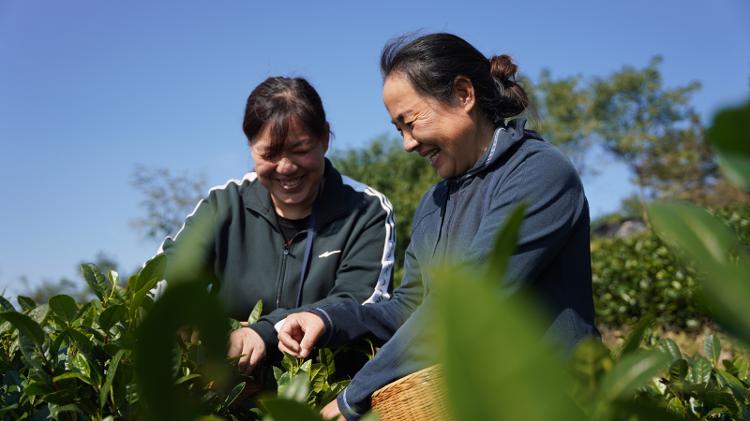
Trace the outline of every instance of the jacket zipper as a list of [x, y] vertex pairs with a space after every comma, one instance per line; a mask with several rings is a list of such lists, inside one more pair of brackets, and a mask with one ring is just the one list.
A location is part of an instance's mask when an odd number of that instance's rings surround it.
[[282, 251], [282, 259], [280, 267], [279, 277], [277, 281], [276, 307], [276, 308], [280, 308], [280, 303], [281, 295], [285, 278], [286, 261], [289, 254], [289, 247], [285, 244]]
[[282, 259], [280, 267], [279, 275], [277, 280], [276, 297], [276, 308], [281, 308], [281, 304], [280, 302], [286, 277], [286, 264], [288, 256], [289, 255], [291, 246], [298, 235], [306, 231], [301, 231], [296, 233], [287, 243], [284, 243], [282, 250]]

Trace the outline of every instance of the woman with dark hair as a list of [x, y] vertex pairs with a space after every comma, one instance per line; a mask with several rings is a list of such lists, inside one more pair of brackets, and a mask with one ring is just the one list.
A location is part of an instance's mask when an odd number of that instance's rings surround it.
[[[277, 352], [277, 333], [274, 326], [293, 309], [324, 306], [346, 299], [359, 303], [372, 303], [388, 298], [394, 259], [395, 236], [393, 210], [387, 198], [371, 188], [339, 174], [325, 155], [328, 148], [330, 132], [321, 100], [314, 88], [302, 78], [271, 77], [256, 87], [247, 100], [243, 126], [255, 164], [255, 171], [210, 190], [208, 197], [200, 201], [173, 239], [167, 237], [159, 251], [167, 256], [165, 280], [158, 287], [157, 295], [166, 287], [166, 282], [209, 281], [232, 318], [245, 322], [258, 299], [263, 301], [263, 313], [259, 321], [231, 332], [228, 357], [239, 357], [238, 367], [241, 373], [248, 374], [270, 352]], [[190, 260], [175, 258], [176, 252], [183, 246], [189, 248]]]
[[402, 39], [387, 44], [381, 59], [384, 103], [394, 125], [402, 136], [405, 150], [423, 156], [443, 179], [425, 194], [414, 216], [411, 241], [406, 252], [403, 282], [388, 301], [364, 305], [348, 300], [288, 316], [279, 333], [279, 349], [292, 355], [307, 356], [313, 345], [337, 345], [369, 332], [386, 342], [374, 359], [365, 365], [338, 398], [323, 409], [325, 418], [341, 414], [347, 419], [357, 419], [367, 410], [371, 394], [382, 386], [433, 363], [427, 343], [419, 340], [426, 307], [431, 300], [429, 267], [446, 259], [475, 265], [484, 261], [493, 245], [495, 235], [512, 209], [522, 202], [527, 205], [516, 248], [508, 263], [508, 280], [502, 287], [509, 294], [528, 290], [540, 300], [550, 318], [547, 336], [565, 352], [586, 336], [596, 334], [591, 284], [588, 205], [579, 176], [570, 161], [558, 150], [524, 127], [525, 119], [508, 119], [523, 112], [529, 102], [526, 93], [515, 80], [517, 68], [507, 54], [488, 59], [469, 43], [455, 35], [440, 33], [420, 37], [408, 42]]

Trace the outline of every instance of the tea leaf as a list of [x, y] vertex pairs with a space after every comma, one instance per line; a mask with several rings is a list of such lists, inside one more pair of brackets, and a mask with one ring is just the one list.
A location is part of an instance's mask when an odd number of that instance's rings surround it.
[[750, 131], [750, 101], [742, 106], [723, 110], [715, 116], [712, 126], [708, 129], [708, 137], [717, 150], [721, 168], [729, 180], [737, 186], [746, 190], [750, 190], [750, 138], [748, 138]]
[[681, 352], [678, 346], [672, 339], [667, 338], [663, 338], [659, 340], [657, 347], [663, 352], [667, 353], [671, 357], [672, 361], [677, 360], [682, 358]]
[[688, 373], [688, 362], [684, 359], [678, 359], [673, 362], [669, 368], [670, 380], [675, 381], [679, 381], [684, 380]]
[[16, 311], [15, 307], [4, 297], [0, 295], [0, 310], [4, 311]]
[[696, 356], [691, 363], [691, 367], [692, 371], [693, 383], [708, 383], [711, 377], [712, 369], [711, 363], [705, 358], [700, 356]]
[[327, 376], [333, 376], [335, 372], [335, 366], [334, 357], [332, 351], [328, 348], [320, 348], [318, 353], [319, 359], [321, 364], [326, 368]]
[[78, 308], [73, 298], [67, 295], [57, 295], [50, 298], [48, 302], [50, 310], [51, 310], [65, 321], [69, 323], [75, 320], [78, 310]]
[[101, 329], [107, 332], [113, 326], [117, 323], [126, 319], [127, 315], [127, 308], [123, 305], [117, 304], [109, 307], [104, 310], [99, 316], [98, 322]]
[[508, 261], [516, 248], [518, 234], [524, 215], [526, 207], [523, 203], [514, 208], [506, 218], [496, 237], [492, 250], [487, 259], [486, 279], [494, 283], [497, 279], [501, 279], [505, 277], [507, 270]]
[[679, 421], [684, 419], [676, 415], [671, 411], [651, 402], [644, 400], [628, 400], [626, 401], [618, 401], [612, 404], [617, 411], [619, 415], [626, 415], [635, 416], [635, 418], [629, 417], [614, 418], [617, 419], [630, 419], [647, 420], [670, 421]]
[[36, 347], [41, 350], [45, 340], [45, 333], [39, 324], [38, 324], [27, 315], [13, 311], [14, 312], [6, 312], [0, 313], [0, 318], [4, 319], [10, 323], [23, 335], [31, 339]]
[[95, 265], [91, 263], [86, 263], [80, 265], [81, 272], [89, 287], [100, 300], [104, 300], [107, 288], [105, 280], [103, 275]]
[[33, 309], [37, 306], [37, 304], [34, 300], [29, 297], [18, 295], [17, 297], [17, 301], [19, 304], [23, 312], [28, 312]]
[[149, 260], [140, 271], [138, 275], [135, 279], [134, 291], [129, 308], [130, 313], [134, 313], [137, 308], [140, 307], [145, 297], [154, 286], [163, 278], [166, 262], [164, 255], [160, 254]]
[[241, 382], [234, 387], [226, 397], [223, 406], [227, 407], [231, 406], [234, 402], [241, 394], [244, 390], [246, 386], [246, 382]]
[[263, 305], [263, 300], [259, 299], [254, 306], [249, 316], [248, 317], [247, 321], [249, 325], [256, 323], [260, 318], [262, 313]]
[[633, 392], [661, 372], [667, 369], [670, 361], [670, 356], [660, 352], [654, 351], [645, 351], [647, 352], [632, 353], [622, 358], [602, 380], [602, 386], [599, 394], [601, 402], [611, 402], [617, 399], [627, 398], [629, 394]]
[[718, 364], [718, 362], [721, 352], [721, 346], [720, 341], [717, 335], [713, 334], [705, 337], [704, 344], [704, 351], [707, 357], [710, 358], [714, 365]]
[[620, 357], [622, 357], [638, 350], [647, 329], [653, 324], [653, 317], [645, 317], [635, 326], [632, 331], [626, 339], [620, 351]]
[[[128, 351], [124, 349], [120, 349], [112, 358], [107, 369], [105, 381], [100, 390], [99, 397], [100, 409], [103, 409], [109, 396], [112, 392], [112, 386], [120, 361]], [[111, 396], [112, 402], [114, 405], [114, 396]]]
[[53, 378], [53, 382], [57, 382], [70, 379], [76, 379], [80, 380], [86, 384], [93, 385], [92, 381], [89, 377], [85, 376], [81, 373], [77, 372], [67, 372]]

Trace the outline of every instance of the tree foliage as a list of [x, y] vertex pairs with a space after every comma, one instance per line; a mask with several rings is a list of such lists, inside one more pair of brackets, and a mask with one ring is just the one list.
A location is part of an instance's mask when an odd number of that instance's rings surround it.
[[[411, 236], [411, 221], [422, 197], [432, 185], [439, 180], [435, 172], [424, 159], [415, 154], [405, 154], [400, 142], [396, 139], [385, 135], [372, 140], [368, 145], [360, 149], [352, 149], [336, 153], [332, 158], [337, 169], [343, 174], [366, 184], [385, 194], [390, 200], [396, 212], [396, 224], [397, 244], [396, 255], [398, 268], [402, 268], [405, 251]], [[398, 276], [397, 282], [401, 280]]]
[[131, 220], [131, 225], [136, 229], [142, 232], [146, 239], [161, 241], [167, 236], [176, 233], [186, 217], [206, 193], [206, 180], [205, 175], [184, 173], [175, 175], [168, 168], [149, 168], [142, 165], [137, 165], [132, 174], [131, 185], [145, 196], [140, 204], [145, 211], [145, 215]]
[[643, 68], [625, 66], [609, 75], [585, 78], [580, 75], [554, 78], [549, 70], [543, 70], [536, 83], [524, 78], [532, 100], [532, 124], [545, 138], [561, 147], [571, 158], [583, 175], [602, 169], [588, 163], [592, 148], [598, 147], [608, 152], [631, 170], [635, 184], [640, 188], [640, 202], [666, 198], [678, 199], [719, 207], [738, 202], [748, 202], [748, 196], [730, 185], [718, 170], [717, 161], [707, 141], [704, 127], [691, 102], [693, 95], [701, 86], [696, 82], [674, 87], [666, 87], [659, 69], [663, 59], [657, 55]]

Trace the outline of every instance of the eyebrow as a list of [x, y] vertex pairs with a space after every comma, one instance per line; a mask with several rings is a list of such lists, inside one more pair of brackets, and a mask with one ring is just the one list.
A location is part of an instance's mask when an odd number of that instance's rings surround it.
[[311, 142], [311, 138], [306, 136], [306, 137], [297, 138], [292, 140], [288, 139], [285, 146], [291, 148], [306, 144]]
[[405, 120], [403, 114], [405, 113], [400, 113], [396, 118], [396, 119], [391, 120], [391, 122], [393, 125], [397, 125], [397, 123], [405, 124]]

